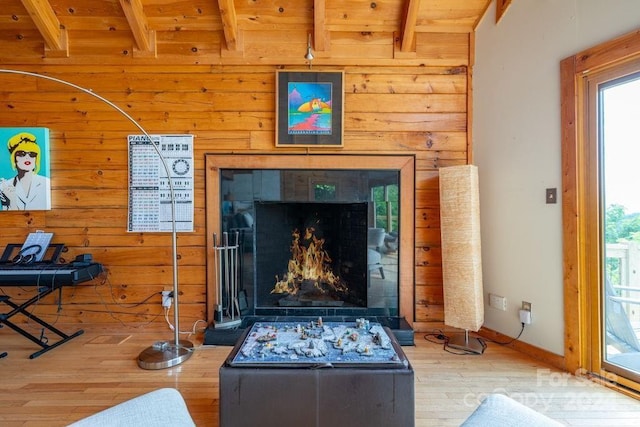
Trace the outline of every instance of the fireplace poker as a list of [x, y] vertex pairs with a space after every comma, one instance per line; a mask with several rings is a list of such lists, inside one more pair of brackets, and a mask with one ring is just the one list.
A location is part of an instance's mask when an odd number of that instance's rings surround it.
[[235, 231], [235, 243], [231, 250], [232, 252], [232, 261], [233, 265], [232, 272], [233, 277], [232, 284], [232, 301], [233, 301], [231, 309], [232, 314], [230, 318], [235, 319], [236, 312], [239, 318], [240, 312], [238, 298], [238, 284], [239, 280], [238, 265], [239, 231]]
[[234, 318], [233, 296], [234, 282], [234, 267], [233, 250], [228, 240], [226, 247], [227, 254], [228, 258], [229, 272], [229, 288], [228, 303], [229, 301], [228, 310], [228, 315], [231, 320], [235, 319]]
[[217, 234], [213, 232], [214, 259], [215, 275], [217, 281], [218, 295], [218, 299], [215, 314], [215, 322], [221, 322], [223, 318], [223, 295], [222, 284], [221, 259], [220, 261], [221, 254], [219, 253], [220, 249], [218, 246], [217, 238]]
[[224, 271], [224, 287], [226, 295], [226, 300], [224, 304], [224, 309], [227, 316], [230, 316], [230, 280], [230, 276], [228, 242], [228, 232], [223, 232], [223, 245], [222, 249], [223, 253]]

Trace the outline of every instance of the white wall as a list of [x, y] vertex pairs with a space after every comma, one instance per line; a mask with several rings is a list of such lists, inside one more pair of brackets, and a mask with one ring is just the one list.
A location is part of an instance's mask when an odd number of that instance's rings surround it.
[[[533, 304], [533, 322], [525, 330], [520, 340], [560, 355], [564, 352], [563, 283], [561, 199], [557, 204], [545, 204], [545, 188], [557, 188], [560, 200], [561, 187], [560, 71], [558, 66], [561, 60], [587, 48], [640, 28], [640, 0], [514, 0], [500, 22], [495, 25], [495, 1], [476, 30], [476, 55], [474, 71], [473, 132], [474, 162], [479, 168], [482, 237], [483, 277], [485, 293], [485, 326], [512, 337], [520, 331], [518, 312], [523, 299]], [[489, 292], [507, 297], [507, 312], [487, 306]]]

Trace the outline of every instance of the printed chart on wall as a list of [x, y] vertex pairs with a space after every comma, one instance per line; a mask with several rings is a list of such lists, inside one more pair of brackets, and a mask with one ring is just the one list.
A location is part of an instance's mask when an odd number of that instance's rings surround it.
[[[194, 186], [193, 161], [193, 135], [149, 135], [151, 142], [146, 135], [128, 135], [129, 155], [129, 199], [128, 232], [161, 232], [173, 230], [170, 184], [162, 158], [166, 161], [173, 187], [175, 206], [176, 231], [193, 231], [193, 190]], [[150, 144], [154, 143], [158, 150]]]

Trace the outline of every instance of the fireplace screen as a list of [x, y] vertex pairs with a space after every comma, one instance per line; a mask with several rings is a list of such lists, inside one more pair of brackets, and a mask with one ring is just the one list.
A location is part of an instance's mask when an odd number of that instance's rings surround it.
[[243, 314], [260, 315], [315, 315], [398, 316], [399, 272], [399, 173], [393, 170], [309, 170], [222, 169], [220, 188], [222, 232], [240, 233], [240, 298]]

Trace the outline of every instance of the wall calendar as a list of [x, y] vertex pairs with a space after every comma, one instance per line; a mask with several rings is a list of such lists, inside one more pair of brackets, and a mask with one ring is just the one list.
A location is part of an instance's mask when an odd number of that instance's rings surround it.
[[[193, 143], [193, 135], [128, 135], [129, 186], [128, 217], [128, 232], [164, 232], [173, 230], [172, 217], [172, 197], [169, 178], [173, 187], [173, 199], [175, 203], [175, 221], [176, 231], [193, 231], [194, 202]], [[169, 172], [168, 178], [166, 168]]]

